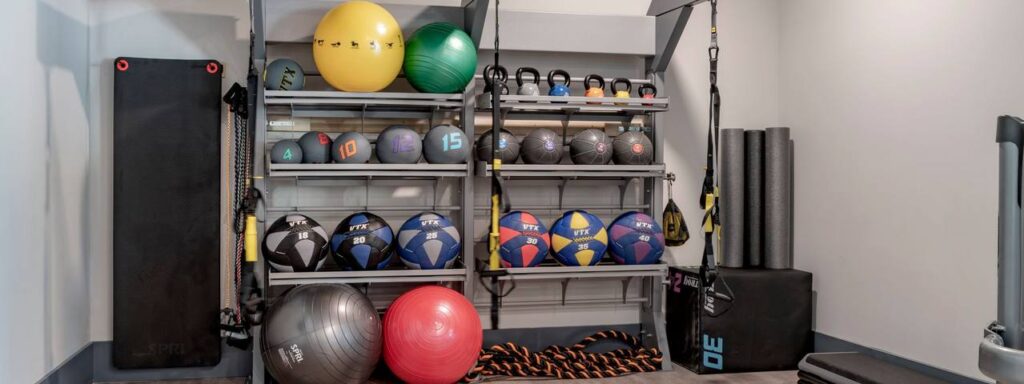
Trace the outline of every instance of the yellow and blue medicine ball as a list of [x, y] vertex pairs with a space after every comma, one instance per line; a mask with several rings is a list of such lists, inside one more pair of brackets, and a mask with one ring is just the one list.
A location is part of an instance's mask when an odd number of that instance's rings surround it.
[[325, 81], [334, 87], [344, 91], [359, 92], [375, 92], [387, 87], [396, 78], [402, 67], [405, 51], [405, 45], [401, 29], [393, 16], [385, 9], [379, 5], [361, 0], [353, 0], [341, 4], [326, 13], [315, 30], [313, 41], [313, 55], [316, 65]]
[[597, 264], [606, 252], [608, 240], [607, 233], [603, 223], [599, 218], [582, 210], [572, 210], [564, 213], [561, 218], [557, 219], [552, 226], [550, 232], [552, 248], [556, 260], [563, 265], [570, 266], [591, 266]]

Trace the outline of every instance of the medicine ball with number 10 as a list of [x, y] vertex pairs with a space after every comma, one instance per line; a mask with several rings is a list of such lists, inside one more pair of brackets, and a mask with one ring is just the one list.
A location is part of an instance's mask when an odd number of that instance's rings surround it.
[[365, 163], [369, 161], [370, 157], [370, 143], [363, 135], [357, 132], [346, 132], [335, 139], [332, 146], [332, 154], [333, 160], [337, 163]]

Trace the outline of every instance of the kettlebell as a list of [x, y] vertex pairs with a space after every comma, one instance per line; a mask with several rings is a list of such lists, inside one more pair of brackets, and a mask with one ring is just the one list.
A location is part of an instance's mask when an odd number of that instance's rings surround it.
[[[657, 95], [657, 91], [656, 87], [651, 84], [642, 84], [638, 89], [638, 96], [644, 99], [654, 99]], [[653, 104], [642, 104], [646, 106], [650, 106]]]
[[[611, 89], [613, 93], [615, 98], [630, 98], [630, 96], [632, 85], [628, 79], [624, 78], [615, 78], [611, 83]], [[616, 85], [623, 84], [625, 85], [625, 90], [621, 89]], [[617, 103], [617, 105], [625, 105], [627, 104], [621, 103]]]
[[[550, 89], [548, 93], [549, 96], [562, 96], [566, 97], [570, 96], [570, 78], [569, 73], [564, 70], [556, 69], [549, 72], [547, 76], [547, 81], [549, 85]], [[556, 84], [555, 79], [556, 76], [560, 76], [564, 79], [562, 84]]]
[[[510, 92], [507, 85], [508, 73], [507, 71], [503, 66], [499, 65], [495, 67], [489, 64], [483, 68], [483, 75], [485, 83], [484, 93], [491, 93], [495, 86], [500, 87], [500, 94], [506, 95]], [[496, 71], [497, 75], [498, 84], [492, 84], [492, 77]]]
[[[539, 72], [537, 69], [530, 67], [520, 67], [516, 72], [516, 82], [518, 86], [517, 94], [527, 96], [539, 96], [540, 94], [539, 84], [540, 84]], [[524, 82], [523, 77], [524, 72], [533, 76], [532, 82]]]
[[[604, 93], [605, 81], [603, 77], [599, 75], [593, 74], [585, 76], [584, 81], [586, 90], [585, 91], [585, 97], [603, 97], [606, 95]], [[595, 87], [592, 86], [592, 82], [596, 80], [598, 85]], [[600, 102], [588, 102], [588, 104], [600, 104]]]

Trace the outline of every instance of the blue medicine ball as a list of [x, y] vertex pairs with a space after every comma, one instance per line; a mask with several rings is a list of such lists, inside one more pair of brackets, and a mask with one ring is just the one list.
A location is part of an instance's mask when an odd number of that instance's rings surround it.
[[662, 257], [665, 247], [665, 241], [661, 226], [654, 219], [643, 213], [634, 211], [622, 214], [611, 223], [608, 230], [610, 236], [609, 249], [613, 260], [619, 264], [650, 264], [657, 263]]
[[461, 249], [460, 234], [447, 217], [433, 212], [424, 212], [409, 219], [401, 226], [398, 235], [398, 253], [401, 259], [409, 268], [418, 269], [438, 269], [449, 268], [453, 264]]
[[393, 259], [393, 233], [391, 227], [380, 217], [368, 212], [359, 212], [349, 216], [340, 222], [332, 235], [330, 245], [335, 262], [341, 267], [353, 270], [375, 270], [387, 268]]

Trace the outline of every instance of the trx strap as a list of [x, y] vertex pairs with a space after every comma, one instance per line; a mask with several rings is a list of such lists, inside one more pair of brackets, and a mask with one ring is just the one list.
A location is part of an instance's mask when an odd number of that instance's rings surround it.
[[[463, 380], [468, 382], [479, 381], [488, 376], [547, 377], [561, 379], [588, 379], [614, 377], [636, 373], [658, 371], [662, 362], [662, 354], [657, 348], [645, 349], [636, 337], [624, 332], [611, 330], [596, 333], [569, 347], [551, 345], [540, 352], [531, 352], [525, 347], [509, 342], [491, 347], [483, 350], [477, 364]], [[588, 346], [604, 340], [613, 341], [624, 344], [628, 347], [603, 353], [593, 353], [585, 350]]]
[[[713, 303], [715, 298], [719, 299], [728, 303], [732, 301], [732, 293], [728, 286], [721, 282], [728, 294], [724, 294], [715, 290], [715, 282], [719, 280], [714, 250], [714, 234], [720, 230], [718, 206], [719, 191], [714, 172], [718, 147], [721, 101], [719, 90], [717, 84], [717, 72], [719, 48], [717, 38], [717, 0], [710, 0], [711, 12], [711, 36], [708, 50], [709, 58], [709, 78], [710, 82], [709, 117], [707, 147], [706, 170], [701, 192], [700, 206], [705, 212], [703, 220], [703, 228], [705, 236], [704, 255], [700, 269], [701, 278], [706, 291], [707, 301]], [[706, 303], [705, 310], [715, 316], [725, 313], [717, 310], [713, 304]]]
[[499, 29], [499, 16], [500, 0], [495, 1], [495, 18], [494, 63], [490, 72], [485, 68], [483, 76], [489, 87], [491, 98], [492, 116], [491, 143], [492, 147], [491, 174], [491, 194], [490, 227], [488, 238], [489, 254], [487, 269], [481, 268], [478, 274], [481, 281], [485, 278], [490, 278], [490, 285], [481, 284], [491, 295], [490, 315], [491, 329], [499, 329], [499, 319], [500, 299], [510, 293], [514, 286], [507, 292], [500, 293], [499, 277], [507, 274], [507, 271], [500, 269], [499, 242], [500, 235], [499, 218], [502, 213], [508, 212], [509, 208], [504, 191], [504, 184], [501, 176], [500, 135], [503, 126], [501, 117], [500, 100], [505, 85], [504, 81], [499, 81], [499, 56], [500, 52]]

